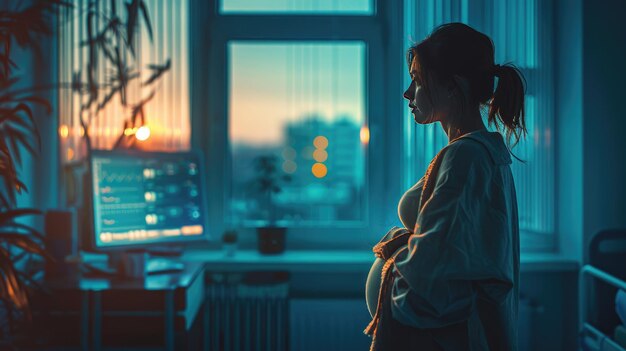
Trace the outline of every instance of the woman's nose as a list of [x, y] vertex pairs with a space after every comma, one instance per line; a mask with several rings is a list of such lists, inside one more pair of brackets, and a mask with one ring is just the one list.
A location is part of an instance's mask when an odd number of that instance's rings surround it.
[[411, 87], [410, 87], [404, 92], [403, 97], [408, 100], [411, 100], [411, 95], [410, 93]]

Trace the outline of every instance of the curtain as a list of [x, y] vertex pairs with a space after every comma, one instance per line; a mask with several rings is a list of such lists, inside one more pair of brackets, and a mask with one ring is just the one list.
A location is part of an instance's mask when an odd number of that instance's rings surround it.
[[[521, 69], [527, 81], [526, 116], [528, 136], [512, 149], [513, 153], [527, 163], [513, 160], [512, 169], [516, 184], [518, 198], [522, 248], [528, 250], [553, 250], [555, 243], [555, 210], [554, 85], [552, 56], [552, 1], [522, 0], [405, 0], [404, 34], [407, 48], [421, 41], [438, 25], [450, 22], [463, 22], [491, 37], [495, 46], [495, 62], [501, 64], [512, 62]], [[405, 187], [410, 187], [423, 175], [429, 162], [439, 150], [447, 144], [447, 138], [438, 124], [424, 126], [415, 124], [408, 111], [404, 116], [405, 160]], [[404, 83], [407, 87], [411, 81], [407, 72]]]

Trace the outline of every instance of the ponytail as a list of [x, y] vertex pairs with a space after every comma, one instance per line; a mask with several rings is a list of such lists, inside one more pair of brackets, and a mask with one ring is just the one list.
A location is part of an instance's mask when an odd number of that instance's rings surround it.
[[489, 125], [495, 125], [498, 130], [502, 124], [506, 130], [507, 141], [510, 143], [512, 135], [515, 139], [513, 146], [517, 144], [522, 136], [525, 137], [527, 133], [525, 122], [525, 117], [524, 100], [526, 81], [518, 68], [510, 64], [502, 65], [495, 65], [493, 69], [493, 74], [499, 79], [494, 93], [489, 105], [488, 120]]

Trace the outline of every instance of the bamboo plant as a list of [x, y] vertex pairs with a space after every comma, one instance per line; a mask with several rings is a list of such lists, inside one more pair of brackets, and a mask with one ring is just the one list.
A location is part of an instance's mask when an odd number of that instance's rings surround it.
[[[118, 0], [110, 0], [109, 11], [104, 12], [98, 9], [98, 1], [93, 0], [88, 3], [86, 10], [85, 32], [87, 37], [81, 44], [87, 50], [87, 63], [83, 70], [74, 73], [71, 85], [74, 92], [82, 97], [81, 101], [85, 101], [78, 112], [88, 150], [91, 149], [89, 126], [113, 99], [118, 97], [123, 109], [127, 110], [129, 116], [119, 128], [119, 137], [112, 148], [134, 148], [137, 140], [132, 133], [124, 133], [128, 130], [135, 130], [146, 124], [145, 107], [155, 96], [157, 83], [171, 67], [169, 58], [161, 63], [152, 63], [145, 66], [150, 73], [147, 79], [140, 82], [141, 70], [136, 54], [137, 35], [141, 29], [141, 23], [143, 23], [149, 39], [153, 41], [152, 26], [146, 3], [142, 0], [132, 0], [125, 2], [125, 10], [121, 15], [117, 5]], [[130, 101], [127, 93], [132, 82], [138, 82], [140, 87], [140, 98], [136, 101]], [[97, 81], [99, 66], [105, 64], [113, 69], [105, 81]]]

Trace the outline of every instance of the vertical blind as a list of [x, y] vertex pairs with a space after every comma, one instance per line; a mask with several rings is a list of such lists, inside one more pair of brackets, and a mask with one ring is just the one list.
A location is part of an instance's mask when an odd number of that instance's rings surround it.
[[[552, 2], [533, 0], [405, 0], [404, 34], [407, 48], [421, 41], [438, 25], [450, 22], [463, 22], [491, 37], [495, 46], [495, 61], [499, 64], [511, 62], [521, 69], [527, 81], [527, 92], [525, 105], [528, 136], [512, 149], [513, 153], [527, 163], [522, 163], [514, 159], [511, 167], [515, 180], [518, 200], [522, 247], [526, 250], [548, 250], [555, 247], [555, 187], [554, 110], [552, 48]], [[410, 187], [423, 175], [429, 162], [448, 142], [447, 137], [438, 124], [426, 125], [416, 125], [408, 111], [404, 117], [405, 123], [404, 133], [405, 143], [404, 155], [406, 167], [405, 172], [405, 187]], [[407, 72], [404, 83], [407, 87], [411, 80]]]
[[[110, 149], [125, 131], [124, 122], [130, 117], [133, 105], [155, 93], [144, 109], [149, 138], [136, 144], [142, 149], [168, 151], [188, 149], [190, 144], [188, 51], [188, 1], [152, 0], [144, 2], [151, 22], [153, 37], [151, 41], [143, 17], [139, 16], [139, 28], [136, 37], [136, 57], [132, 57], [128, 50], [124, 53], [130, 70], [138, 72], [139, 78], [130, 81], [127, 93], [128, 106], [124, 107], [117, 95], [102, 109], [96, 113], [95, 108], [82, 112], [84, 116], [91, 115], [89, 127], [92, 149]], [[111, 0], [74, 0], [71, 7], [65, 8], [61, 13], [59, 33], [59, 78], [61, 82], [59, 96], [59, 135], [61, 142], [61, 159], [66, 162], [80, 159], [85, 156], [84, 131], [80, 123], [81, 105], [87, 101], [87, 97], [72, 91], [69, 83], [78, 80], [83, 83], [87, 82], [88, 52], [87, 40], [88, 8], [97, 10], [94, 32], [100, 33], [107, 23], [106, 19], [116, 15], [126, 22], [126, 1], [114, 0], [117, 14], [113, 13]], [[111, 85], [113, 67], [100, 53], [95, 81], [102, 85], [98, 95], [101, 101], [107, 93], [107, 84]], [[153, 85], [144, 85], [154, 71], [148, 65], [165, 65], [169, 59], [170, 69]]]

